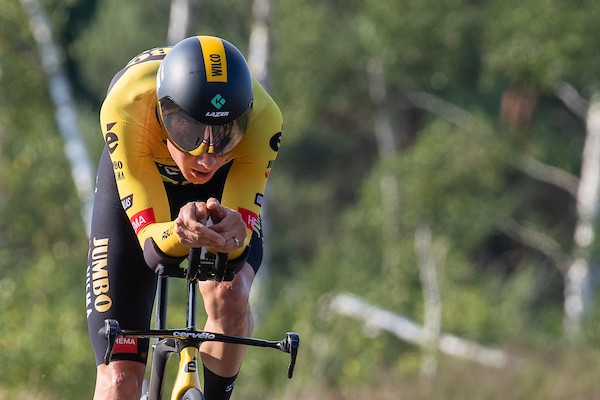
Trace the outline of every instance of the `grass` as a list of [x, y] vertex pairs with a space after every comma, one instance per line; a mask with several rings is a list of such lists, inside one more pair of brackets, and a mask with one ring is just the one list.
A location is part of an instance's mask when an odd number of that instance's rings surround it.
[[382, 369], [375, 381], [368, 384], [362, 383], [336, 390], [321, 389], [317, 394], [310, 388], [286, 397], [286, 399], [343, 400], [357, 399], [382, 400], [519, 400], [591, 400], [600, 399], [600, 350], [593, 348], [564, 348], [558, 345], [554, 346], [547, 345], [542, 348], [533, 348], [525, 346], [513, 346], [509, 351], [511, 356], [508, 364], [502, 368], [492, 368], [484, 367], [472, 362], [443, 357], [439, 358], [437, 373], [431, 379], [423, 378], [417, 373], [393, 373]]

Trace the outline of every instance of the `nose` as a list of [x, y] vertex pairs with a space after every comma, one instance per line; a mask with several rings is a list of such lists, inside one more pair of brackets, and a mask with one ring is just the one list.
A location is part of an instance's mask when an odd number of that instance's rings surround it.
[[210, 170], [215, 166], [217, 162], [217, 156], [211, 153], [203, 153], [197, 157], [197, 163], [205, 168], [205, 169]]

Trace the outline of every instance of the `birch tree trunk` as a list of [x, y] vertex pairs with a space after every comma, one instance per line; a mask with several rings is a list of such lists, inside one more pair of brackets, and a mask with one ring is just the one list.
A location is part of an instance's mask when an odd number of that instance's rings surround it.
[[189, 0], [172, 0], [170, 6], [170, 11], [169, 24], [167, 38], [169, 45], [173, 45], [186, 38], [190, 19], [190, 7]]
[[[586, 136], [582, 158], [581, 176], [579, 180], [567, 172], [540, 162], [528, 156], [522, 156], [516, 166], [523, 172], [535, 179], [551, 184], [573, 195], [577, 203], [577, 220], [574, 235], [574, 249], [570, 257], [562, 253], [561, 246], [550, 237], [527, 226], [523, 226], [508, 218], [498, 221], [498, 228], [520, 242], [539, 250], [553, 260], [564, 276], [564, 314], [563, 323], [566, 337], [572, 341], [577, 341], [580, 337], [583, 318], [591, 306], [593, 291], [591, 282], [593, 265], [590, 260], [590, 249], [596, 237], [596, 220], [598, 216], [600, 177], [600, 93], [596, 93], [589, 105], [572, 86], [565, 83], [558, 88], [556, 94], [570, 110], [586, 119]], [[422, 92], [408, 94], [413, 105], [428, 111], [460, 126], [471, 117], [468, 113], [433, 96]]]
[[270, 53], [270, 37], [269, 26], [271, 15], [271, 5], [270, 0], [254, 0], [252, 9], [253, 21], [250, 37], [248, 63], [254, 77], [268, 90], [270, 81], [269, 69]]
[[567, 336], [571, 341], [578, 341], [581, 331], [581, 325], [584, 315], [589, 308], [590, 300], [590, 249], [596, 237], [595, 225], [598, 214], [598, 199], [600, 183], [600, 94], [596, 94], [592, 100], [587, 113], [586, 124], [587, 132], [584, 147], [582, 160], [581, 177], [577, 194], [577, 222], [574, 235], [575, 250], [572, 262], [568, 268], [565, 278], [564, 325]]
[[[402, 316], [371, 304], [355, 295], [347, 293], [340, 293], [327, 300], [328, 309], [338, 314], [348, 316], [363, 321], [368, 335], [373, 337], [381, 331], [390, 332], [400, 339], [416, 345], [423, 346], [426, 340], [423, 326]], [[445, 354], [474, 361], [484, 366], [499, 368], [504, 367], [508, 360], [508, 355], [500, 349], [490, 348], [481, 345], [450, 334], [440, 332], [439, 337], [435, 345], [439, 351]]]
[[382, 272], [384, 279], [388, 279], [392, 282], [399, 281], [400, 259], [398, 251], [398, 244], [400, 240], [399, 225], [400, 218], [399, 195], [399, 183], [397, 177], [390, 169], [390, 164], [396, 153], [396, 148], [393, 131], [385, 83], [385, 72], [380, 58], [373, 58], [367, 67], [370, 95], [376, 110], [375, 133], [379, 156], [384, 169], [380, 182], [381, 201], [383, 218], [382, 232], [383, 236], [383, 259]]
[[421, 363], [421, 374], [426, 378], [431, 378], [437, 373], [437, 362], [436, 351], [441, 332], [442, 301], [439, 289], [438, 278], [438, 270], [440, 270], [446, 258], [446, 246], [441, 243], [433, 244], [431, 228], [428, 224], [423, 223], [418, 227], [415, 237], [415, 251], [419, 265], [420, 276], [424, 300], [424, 323], [423, 330], [424, 342], [423, 346], [424, 354]]
[[94, 193], [94, 170], [77, 122], [77, 113], [70, 83], [62, 65], [63, 54], [60, 48], [54, 41], [51, 25], [44, 11], [37, 0], [21, 0], [22, 6], [28, 15], [30, 22], [30, 28], [37, 43], [44, 71], [48, 77], [50, 96], [55, 108], [55, 117], [59, 131], [64, 141], [64, 151], [70, 166], [71, 174], [81, 206], [81, 215], [87, 235], [89, 236]]
[[[270, 52], [270, 35], [269, 26], [271, 15], [271, 4], [270, 0], [254, 0], [252, 10], [253, 22], [249, 42], [248, 64], [253, 76], [268, 90], [270, 82], [269, 66]], [[251, 297], [255, 320], [259, 321], [263, 313], [269, 309], [268, 299], [260, 294], [266, 284], [267, 286], [270, 275], [270, 253], [267, 239], [264, 246], [263, 260], [261, 266], [261, 279], [254, 282]], [[270, 222], [268, 210], [270, 203], [269, 196], [265, 196], [264, 202], [261, 208], [261, 222], [263, 231], [268, 239]]]

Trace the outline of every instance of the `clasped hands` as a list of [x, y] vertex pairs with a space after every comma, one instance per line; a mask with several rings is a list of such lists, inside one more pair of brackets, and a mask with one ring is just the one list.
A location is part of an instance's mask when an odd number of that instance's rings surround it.
[[[192, 202], [188, 203], [181, 208], [178, 216], [175, 220], [175, 230], [179, 239], [179, 243], [191, 248], [208, 247], [214, 249], [219, 252], [229, 253], [243, 246], [244, 241], [246, 237], [246, 227], [240, 213], [229, 208], [222, 206], [218, 200], [214, 198], [210, 198], [205, 202]], [[209, 218], [212, 223], [209, 223]]]

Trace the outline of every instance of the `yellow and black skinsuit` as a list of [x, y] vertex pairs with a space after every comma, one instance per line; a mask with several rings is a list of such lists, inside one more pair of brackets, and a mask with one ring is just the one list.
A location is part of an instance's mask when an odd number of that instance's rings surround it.
[[[205, 201], [210, 197], [216, 197], [224, 206], [240, 212], [246, 224], [247, 236], [243, 247], [230, 254], [232, 260], [239, 258], [252, 240], [247, 260], [256, 272], [262, 259], [262, 235], [260, 227], [260, 210], [267, 180], [278, 151], [281, 137], [282, 117], [277, 105], [255, 79], [253, 84], [254, 98], [251, 116], [243, 139], [226, 157], [228, 161], [207, 184], [197, 185], [187, 182], [170, 156], [167, 146], [167, 133], [160, 124], [157, 112], [156, 73], [162, 60], [170, 48], [157, 48], [142, 53], [127, 64], [113, 79], [100, 113], [102, 134], [106, 144], [99, 164], [89, 248], [86, 285], [86, 307], [90, 337], [93, 344], [97, 365], [103, 361], [106, 342], [96, 334], [107, 318], [115, 318], [126, 329], [149, 329], [156, 282], [153, 262], [177, 260], [186, 255], [190, 249], [178, 243], [173, 220], [182, 206], [190, 201]], [[116, 344], [113, 359], [146, 362], [149, 340], [127, 339]]]

